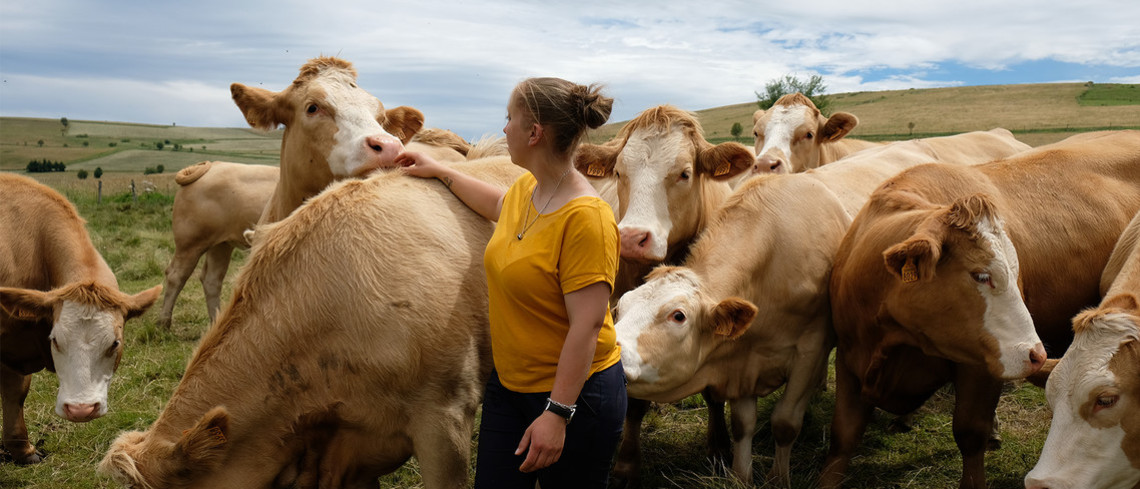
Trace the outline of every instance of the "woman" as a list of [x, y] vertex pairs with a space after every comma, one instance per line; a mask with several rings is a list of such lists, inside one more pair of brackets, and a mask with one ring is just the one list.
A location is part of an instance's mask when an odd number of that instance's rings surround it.
[[537, 479], [544, 489], [606, 487], [613, 451], [619, 439], [626, 406], [624, 375], [608, 303], [617, 269], [619, 251], [617, 226], [611, 209], [573, 165], [571, 157], [586, 129], [601, 126], [608, 118], [613, 102], [594, 86], [582, 86], [558, 78], [530, 78], [514, 88], [507, 109], [506, 140], [512, 161], [528, 171], [505, 192], [417, 153], [403, 153], [396, 160], [409, 175], [439, 179], [473, 210], [498, 224], [486, 248], [484, 262], [488, 280], [490, 325], [494, 368], [484, 396], [475, 480], [475, 488], [533, 488]]

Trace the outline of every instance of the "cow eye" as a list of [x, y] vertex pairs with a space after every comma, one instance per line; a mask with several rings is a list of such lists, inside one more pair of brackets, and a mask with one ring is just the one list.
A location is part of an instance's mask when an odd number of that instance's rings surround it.
[[981, 272], [974, 272], [970, 274], [977, 284], [987, 285], [993, 288], [992, 279], [989, 273]]
[[1119, 397], [1118, 395], [1102, 395], [1097, 398], [1096, 403], [1096, 409], [1098, 410], [1112, 407], [1118, 401]]
[[106, 353], [106, 356], [113, 356], [114, 354], [117, 350], [120, 344], [120, 340], [115, 340], [108, 349]]
[[680, 180], [687, 180], [691, 177], [690, 172], [687, 168], [686, 170], [682, 171], [679, 177]]
[[60, 351], [61, 351], [61, 349], [57, 340], [54, 336], [49, 337], [51, 344], [54, 348], [55, 350]]
[[754, 132], [753, 134], [755, 138], [759, 138], [761, 137], [759, 133], [755, 131]]
[[672, 320], [678, 323], [683, 323], [686, 319], [685, 314], [680, 310], [674, 310], [670, 316]]
[[310, 104], [307, 108], [307, 113], [309, 114], [313, 114], [317, 112], [319, 108], [316, 104]]
[[618, 172], [615, 168], [614, 172], [614, 176], [618, 178], [620, 178], [620, 172]]

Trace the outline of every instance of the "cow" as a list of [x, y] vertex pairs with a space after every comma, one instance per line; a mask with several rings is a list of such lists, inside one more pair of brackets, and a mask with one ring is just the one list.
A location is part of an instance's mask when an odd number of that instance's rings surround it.
[[955, 385], [954, 436], [962, 457], [961, 488], [985, 487], [984, 461], [985, 447], [1004, 379], [1024, 377], [1040, 368], [1047, 355], [1063, 352], [1072, 339], [1070, 320], [1080, 309], [1099, 302], [1099, 276], [1119, 235], [1140, 206], [1140, 130], [1083, 134], [980, 166], [923, 165], [903, 172], [876, 190], [854, 221], [837, 253], [829, 287], [836, 338], [836, 405], [831, 428], [831, 444], [819, 484], [826, 488], [838, 487], [875, 406], [899, 415], [913, 411], [946, 382]]
[[423, 127], [424, 116], [419, 110], [404, 106], [386, 109], [380, 101], [356, 84], [357, 72], [349, 62], [333, 57], [319, 57], [310, 60], [301, 67], [299, 75], [290, 86], [279, 92], [234, 83], [230, 86], [232, 98], [251, 127], [261, 130], [270, 130], [285, 125], [280, 154], [280, 178], [259, 222], [270, 223], [285, 217], [307, 198], [315, 195], [336, 179], [362, 176], [378, 168], [396, 166], [393, 159], [403, 150], [403, 146]]
[[761, 176], [746, 181], [730, 197], [695, 244], [682, 266], [657, 267], [643, 285], [620, 298], [615, 320], [630, 396], [668, 403], [707, 389], [718, 400], [729, 400], [733, 422], [733, 473], [744, 482], [752, 481], [752, 437], [756, 422], [756, 400], [787, 384], [772, 414], [772, 431], [777, 445], [775, 462], [767, 477], [788, 484], [791, 447], [801, 428], [807, 402], [824, 377], [832, 340], [827, 284], [834, 254], [853, 216], [880, 183], [903, 169], [936, 160], [960, 164], [980, 163], [1028, 149], [1003, 128], [948, 137], [897, 142], [855, 153], [842, 161], [804, 173]]
[[1132, 220], [1118, 242], [1102, 275], [1101, 287], [1106, 293], [1099, 306], [1082, 312], [1073, 319], [1074, 340], [1062, 358], [1052, 368], [1046, 388], [1046, 396], [1053, 413], [1049, 432], [1037, 465], [1025, 476], [1026, 489], [1071, 489], [1087, 487], [1110, 489], [1140, 488], [1140, 417], [1137, 413], [1140, 402], [1140, 259], [1140, 212]]
[[[582, 144], [575, 155], [575, 166], [586, 176], [615, 211], [621, 239], [621, 261], [612, 296], [615, 300], [641, 282], [653, 264], [679, 260], [714, 211], [731, 191], [731, 183], [751, 168], [753, 156], [745, 146], [731, 142], [714, 145], [705, 140], [701, 124], [694, 114], [669, 105], [661, 105], [646, 109], [624, 126], [613, 140], [603, 144]], [[634, 482], [640, 467], [639, 437], [641, 421], [648, 409], [648, 403], [637, 399], [630, 399], [622, 442], [614, 472], [618, 479]], [[710, 407], [709, 449], [715, 453], [728, 443], [722, 404], [712, 403]]]
[[[205, 161], [182, 169], [174, 177], [180, 188], [176, 191], [172, 218], [175, 252], [165, 272], [165, 290], [163, 304], [158, 322], [163, 328], [170, 329], [175, 301], [204, 254], [201, 278], [209, 318], [212, 323], [219, 308], [222, 286], [234, 248], [249, 249], [243, 233], [258, 222], [277, 185], [280, 172], [278, 167], [235, 163]], [[408, 143], [407, 150], [430, 154], [439, 161], [450, 162], [464, 161], [471, 146], [454, 132], [440, 129], [426, 128], [416, 133]]]
[[85, 422], [103, 416], [108, 410], [107, 388], [122, 356], [124, 322], [145, 312], [157, 300], [161, 285], [133, 295], [120, 292], [113, 272], [93, 245], [76, 208], [59, 193], [26, 177], [0, 173], [0, 188], [4, 196], [0, 206], [0, 383], [3, 412], [2, 444], [17, 464], [32, 464], [42, 461], [42, 455], [30, 442], [24, 418], [24, 402], [30, 387], [32, 374], [44, 369], [57, 374], [60, 383], [54, 413], [72, 422]]
[[219, 308], [222, 285], [234, 248], [249, 248], [242, 233], [256, 224], [263, 212], [278, 182], [279, 169], [273, 166], [211, 161], [205, 161], [183, 168], [174, 177], [179, 186], [175, 194], [172, 217], [175, 252], [165, 272], [165, 290], [162, 309], [157, 323], [169, 330], [175, 301], [203, 255], [205, 255], [201, 277], [209, 318], [212, 323]]
[[[398, 172], [378, 172], [367, 178], [340, 180], [277, 223], [258, 226], [247, 263], [238, 274], [232, 299], [200, 341], [180, 382], [157, 420], [144, 432], [124, 432], [113, 442], [98, 469], [126, 486], [198, 488], [370, 487], [414, 454], [427, 489], [466, 487], [474, 418], [491, 365], [483, 252], [495, 225], [472, 212], [439, 181], [413, 178]], [[457, 163], [458, 168], [504, 189], [524, 171], [503, 157]]]
[[754, 173], [796, 173], [822, 166], [840, 159], [849, 154], [881, 144], [872, 142], [844, 138], [858, 125], [858, 120], [852, 113], [838, 112], [825, 118], [809, 98], [800, 93], [782, 95], [768, 110], [760, 109], [753, 113], [753, 135], [755, 139], [755, 160]]

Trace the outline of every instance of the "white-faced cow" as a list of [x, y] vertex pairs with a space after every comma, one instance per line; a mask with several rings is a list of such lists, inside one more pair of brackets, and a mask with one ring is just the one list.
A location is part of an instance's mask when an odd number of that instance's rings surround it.
[[825, 118], [809, 98], [799, 93], [783, 95], [767, 110], [760, 109], [753, 113], [755, 146], [755, 173], [795, 173], [819, 167], [840, 159], [849, 154], [878, 145], [879, 143], [843, 138], [858, 125], [858, 119], [850, 113], [839, 112]]
[[[366, 179], [337, 182], [278, 223], [257, 227], [249, 260], [238, 274], [233, 297], [202, 339], [170, 401], [147, 431], [120, 434], [100, 464], [100, 470], [128, 487], [228, 488], [325, 487], [374, 487], [378, 476], [395, 470], [411, 456], [418, 458], [425, 489], [466, 488], [474, 416], [491, 366], [483, 251], [495, 225], [472, 212], [439, 182], [408, 177], [398, 172], [379, 172]], [[504, 188], [523, 172], [506, 157], [455, 164], [464, 171]]]
[[1105, 297], [1097, 308], [1084, 311], [1073, 319], [1074, 340], [1063, 357], [1051, 370], [1045, 394], [1053, 412], [1049, 433], [1038, 462], [1025, 479], [1026, 489], [1070, 489], [1081, 488], [1126, 489], [1140, 487], [1140, 298], [1140, 212], [1121, 236], [1102, 276], [1102, 289], [1108, 289]]
[[956, 396], [953, 429], [963, 464], [961, 488], [985, 487], [984, 462], [985, 446], [1004, 379], [1025, 377], [1041, 367], [1047, 348], [1056, 356], [1072, 342], [1070, 320], [1080, 309], [1098, 303], [1100, 275], [1119, 235], [1140, 206], [1140, 130], [1084, 134], [980, 166], [923, 165], [903, 172], [877, 190], [854, 221], [839, 250], [831, 278], [832, 311], [837, 340], [836, 369], [836, 404], [830, 450], [820, 483], [825, 488], [838, 487], [875, 406], [896, 414], [911, 412], [948, 381], [954, 383]]
[[109, 383], [122, 355], [124, 321], [143, 313], [157, 300], [161, 285], [131, 296], [120, 292], [113, 273], [91, 242], [83, 221], [72, 204], [57, 192], [28, 178], [0, 172], [0, 291], [0, 395], [3, 407], [3, 446], [18, 464], [38, 463], [42, 456], [30, 442], [24, 418], [24, 402], [29, 390], [32, 374], [44, 369], [56, 372], [60, 382], [54, 413], [70, 421], [86, 422], [104, 415], [109, 409], [107, 395]]
[[1029, 148], [1001, 129], [948, 137], [900, 142], [858, 152], [837, 163], [801, 174], [761, 176], [748, 180], [736, 190], [696, 242], [683, 266], [655, 268], [644, 285], [624, 295], [618, 302], [616, 324], [630, 396], [668, 403], [708, 389], [716, 399], [730, 401], [733, 424], [733, 471], [742, 481], [752, 481], [752, 438], [756, 423], [756, 400], [787, 384], [772, 414], [772, 432], [778, 447], [769, 477], [788, 483], [791, 448], [800, 430], [808, 400], [821, 383], [832, 344], [827, 286], [834, 253], [854, 215], [881, 182], [906, 168], [935, 160], [960, 164], [981, 163]]
[[318, 193], [334, 180], [355, 176], [362, 176], [378, 168], [395, 166], [394, 159], [403, 149], [403, 145], [423, 127], [424, 117], [420, 111], [406, 106], [386, 109], [380, 101], [356, 84], [356, 70], [347, 61], [330, 57], [317, 57], [305, 64], [291, 86], [279, 92], [233, 83], [231, 87], [232, 98], [252, 128], [269, 130], [285, 125], [281, 148], [280, 179], [260, 222], [264, 223], [275, 222], [287, 215], [307, 198]]
[[[642, 282], [644, 275], [656, 264], [679, 260], [715, 210], [731, 192], [730, 181], [751, 168], [753, 156], [745, 146], [732, 142], [713, 145], [704, 139], [702, 127], [694, 114], [668, 105], [662, 105], [645, 110], [623, 127], [614, 140], [601, 145], [583, 144], [574, 159], [578, 170], [589, 177], [602, 196], [614, 207], [620, 233], [622, 260], [612, 297], [616, 299]], [[622, 441], [614, 471], [619, 480], [635, 481], [639, 470], [639, 437], [641, 420], [648, 409], [648, 402], [631, 399]], [[718, 452], [728, 445], [727, 429], [724, 424], [723, 403], [711, 403], [709, 413], [709, 446], [711, 452]]]

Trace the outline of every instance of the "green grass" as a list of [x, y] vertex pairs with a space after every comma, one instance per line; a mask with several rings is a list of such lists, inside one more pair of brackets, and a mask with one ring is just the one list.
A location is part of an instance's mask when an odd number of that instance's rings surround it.
[[[176, 386], [194, 348], [208, 323], [200, 282], [195, 277], [186, 284], [174, 312], [173, 328], [166, 332], [155, 325], [159, 304], [126, 326], [124, 358], [110, 388], [110, 413], [102, 419], [80, 424], [66, 422], [53, 414], [57, 377], [45, 372], [36, 373], [25, 408], [30, 437], [50, 454], [42, 464], [26, 467], [0, 463], [0, 487], [46, 489], [115, 488], [113, 482], [95, 474], [95, 468], [113, 439], [124, 430], [145, 430], [157, 417]], [[163, 270], [173, 254], [170, 219], [174, 183], [168, 173], [147, 181], [150, 192], [139, 191], [137, 202], [130, 194], [129, 181], [134, 178], [139, 189], [144, 185], [138, 176], [116, 176], [105, 182], [102, 203], [97, 203], [93, 182], [80, 182], [68, 176], [55, 174], [36, 177], [64, 193], [77, 207], [87, 221], [92, 240], [117, 275], [122, 290], [134, 293], [163, 282]], [[894, 434], [886, 432], [891, 416], [879, 413], [871, 424], [849, 472], [851, 488], [929, 488], [956, 487], [961, 463], [950, 429], [953, 394], [946, 388], [921, 409], [913, 432]], [[736, 489], [745, 487], [728, 475], [727, 469], [706, 459], [704, 443], [707, 409], [696, 395], [676, 404], [654, 405], [643, 429], [643, 488]], [[998, 408], [1005, 447], [987, 456], [987, 475], [992, 489], [1015, 489], [1035, 462], [1046, 436], [1049, 416], [1041, 389], [1023, 384], [1012, 385]], [[792, 456], [793, 489], [813, 488], [828, 447], [829, 425], [833, 408], [833, 380], [827, 391], [815, 396]], [[758, 429], [752, 449], [755, 487], [771, 487], [762, 480], [773, 462], [773, 441], [768, 421], [779, 392], [758, 402]], [[397, 472], [381, 478], [379, 487], [387, 489], [422, 487], [414, 459]], [[232, 293], [233, 270], [244, 262], [245, 252], [238, 252], [224, 289], [223, 299]]]
[[1140, 105], [1140, 86], [1133, 84], [1093, 84], [1090, 82], [1087, 90], [1078, 97], [1078, 102], [1083, 106], [1108, 106], [1131, 105]]

